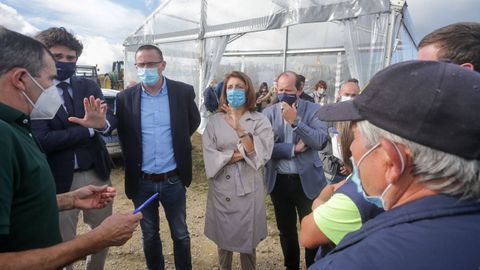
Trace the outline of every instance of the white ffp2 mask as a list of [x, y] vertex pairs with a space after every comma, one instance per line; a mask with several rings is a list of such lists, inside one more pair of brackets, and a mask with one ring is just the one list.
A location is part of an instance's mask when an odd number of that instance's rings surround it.
[[49, 88], [45, 89], [28, 73], [27, 74], [32, 80], [41, 90], [42, 92], [35, 103], [23, 92], [22, 93], [26, 98], [32, 106], [32, 111], [30, 114], [30, 118], [33, 120], [49, 120], [53, 118], [62, 104], [62, 101], [58, 93], [57, 89], [55, 85], [50, 86]]

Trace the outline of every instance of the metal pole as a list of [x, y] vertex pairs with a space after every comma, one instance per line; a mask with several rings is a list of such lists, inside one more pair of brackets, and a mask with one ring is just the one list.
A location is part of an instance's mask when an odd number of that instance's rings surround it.
[[287, 58], [288, 42], [289, 30], [289, 26], [285, 27], [285, 40], [283, 54], [283, 67], [282, 72], [286, 71], [287, 62]]
[[390, 10], [388, 26], [385, 45], [385, 49], [384, 66], [385, 67], [389, 66], [391, 63], [393, 52], [394, 35], [395, 29], [395, 24], [397, 16], [401, 15], [402, 13], [403, 6], [405, 5], [405, 1], [403, 0], [391, 0], [390, 3]]
[[207, 0], [201, 0], [200, 29], [198, 38], [199, 42], [199, 63], [200, 67], [199, 72], [199, 82], [197, 95], [198, 99], [197, 98], [198, 104], [197, 103], [199, 109], [203, 103], [203, 94], [202, 94], [205, 77], [206, 69], [205, 71], [206, 51], [206, 41], [204, 38], [205, 29], [206, 21], [206, 16]]

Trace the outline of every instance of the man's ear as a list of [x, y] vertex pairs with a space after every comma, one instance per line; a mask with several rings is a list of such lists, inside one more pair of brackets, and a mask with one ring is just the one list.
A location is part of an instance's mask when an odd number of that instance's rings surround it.
[[474, 65], [471, 63], [464, 63], [459, 66], [472, 70], [473, 72], [474, 70]]
[[21, 68], [16, 68], [10, 71], [9, 79], [11, 83], [14, 87], [20, 91], [26, 91], [26, 87], [25, 80], [27, 76], [26, 70]]
[[[385, 179], [390, 183], [395, 184], [395, 183], [405, 171], [406, 163], [406, 155], [402, 152], [403, 148], [399, 146], [400, 154], [396, 149], [392, 142], [384, 138], [380, 138], [380, 143], [381, 147], [384, 151], [386, 158], [385, 166], [386, 168], [385, 175]], [[403, 173], [402, 171], [402, 161], [400, 155], [402, 155], [404, 163]]]

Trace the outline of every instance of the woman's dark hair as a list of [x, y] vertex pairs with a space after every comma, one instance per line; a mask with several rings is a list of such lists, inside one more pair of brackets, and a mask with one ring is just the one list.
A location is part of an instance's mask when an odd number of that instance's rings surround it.
[[327, 89], [327, 85], [325, 81], [321, 80], [319, 80], [315, 85], [314, 90], [316, 90], [320, 87], [325, 89], [325, 90]]
[[221, 93], [220, 102], [218, 112], [226, 112], [222, 108], [222, 104], [228, 104], [226, 96], [226, 90], [228, 82], [230, 78], [236, 78], [242, 80], [245, 85], [246, 99], [245, 108], [249, 111], [256, 111], [256, 99], [255, 92], [252, 81], [245, 73], [238, 71], [232, 71], [225, 76], [224, 83]]

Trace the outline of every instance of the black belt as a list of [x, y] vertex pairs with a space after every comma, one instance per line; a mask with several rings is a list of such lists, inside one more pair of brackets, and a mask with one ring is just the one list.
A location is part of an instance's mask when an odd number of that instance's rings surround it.
[[153, 174], [143, 173], [142, 176], [143, 179], [155, 182], [158, 182], [163, 181], [169, 178], [177, 175], [177, 171], [175, 168], [174, 170], [164, 173], [157, 174]]
[[277, 175], [281, 177], [283, 177], [289, 179], [294, 179], [299, 178], [299, 174], [282, 174], [278, 173]]

